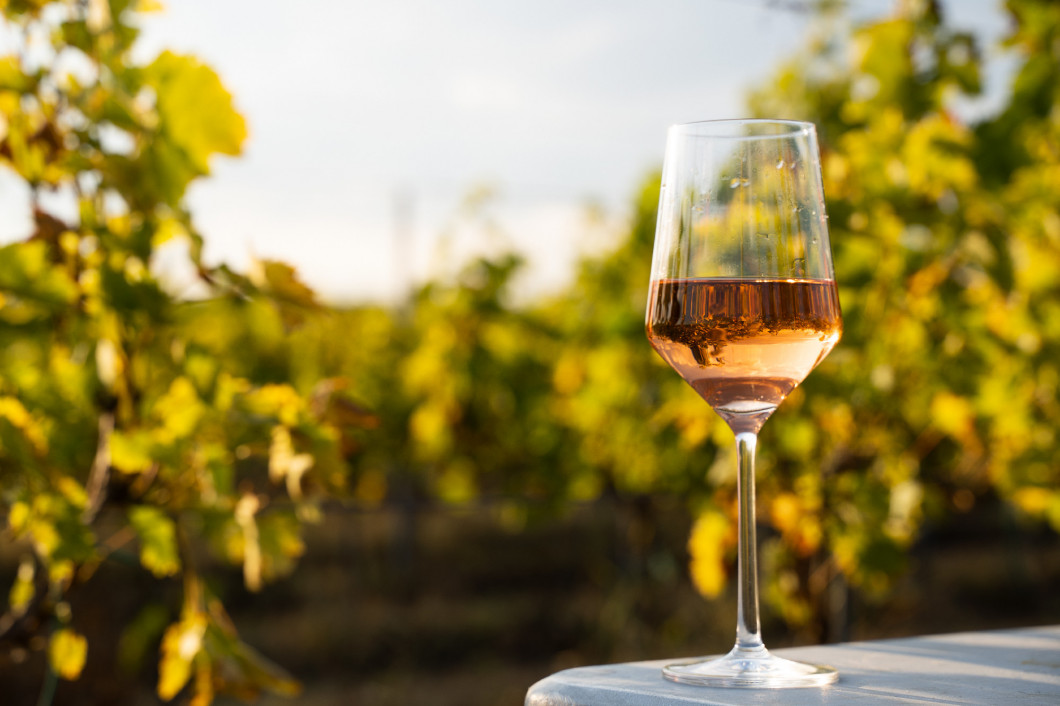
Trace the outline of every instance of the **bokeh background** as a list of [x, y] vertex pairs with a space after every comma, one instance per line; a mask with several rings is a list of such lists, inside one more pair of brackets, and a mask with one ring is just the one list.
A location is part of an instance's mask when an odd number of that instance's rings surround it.
[[517, 704], [532, 682], [566, 666], [716, 653], [731, 646], [734, 621], [735, 459], [730, 430], [649, 349], [642, 330], [665, 127], [685, 120], [753, 115], [811, 120], [817, 123], [845, 331], [842, 343], [788, 400], [761, 433], [758, 488], [765, 639], [774, 646], [1052, 623], [1060, 617], [1060, 460], [1060, 5], [1046, 0], [857, 2], [542, 3], [504, 10], [485, 3], [308, 3], [273, 9], [226, 2], [4, 1], [0, 43], [0, 584], [8, 595], [0, 621], [0, 682], [14, 704], [240, 703]]

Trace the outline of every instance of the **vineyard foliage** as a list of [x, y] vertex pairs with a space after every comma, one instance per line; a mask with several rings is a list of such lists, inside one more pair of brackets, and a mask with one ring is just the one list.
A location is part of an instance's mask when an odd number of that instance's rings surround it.
[[[36, 635], [47, 635], [50, 678], [77, 679], [90, 649], [67, 598], [69, 590], [90, 579], [100, 564], [134, 555], [145, 570], [162, 581], [179, 578], [183, 587], [181, 605], [163, 607], [172, 619], [139, 638], [160, 646], [158, 696], [170, 700], [191, 682], [197, 704], [209, 703], [215, 690], [248, 695], [264, 688], [291, 694], [298, 684], [241, 642], [221, 602], [209, 588], [200, 567], [229, 563], [239, 566], [251, 591], [291, 571], [302, 550], [301, 525], [318, 517], [318, 498], [346, 486], [352, 430], [373, 420], [348, 400], [342, 379], [296, 378], [286, 335], [321, 307], [285, 264], [262, 261], [246, 276], [201, 261], [202, 240], [183, 201], [189, 183], [208, 174], [212, 156], [239, 154], [247, 129], [216, 73], [193, 57], [164, 52], [143, 66], [131, 59], [137, 14], [151, 3], [114, 2], [3, 2], [4, 20], [16, 46], [0, 63], [0, 162], [23, 183], [31, 213], [30, 236], [0, 248], [0, 483], [7, 541], [22, 541], [26, 548], [0, 629], [6, 650], [33, 648]], [[154, 275], [158, 259], [183, 254], [196, 279], [197, 299], [189, 299]]]
[[[512, 528], [573, 502], [667, 494], [684, 497], [696, 519], [688, 542], [691, 580], [708, 597], [725, 589], [735, 550], [735, 455], [729, 428], [649, 349], [643, 327], [659, 179], [650, 176], [636, 196], [627, 228], [606, 253], [584, 259], [567, 290], [529, 303], [514, 303], [518, 256], [473, 260], [454, 280], [429, 283], [397, 307], [325, 307], [285, 263], [259, 261], [248, 274], [204, 263], [200, 235], [183, 199], [190, 182], [208, 175], [214, 155], [239, 155], [247, 129], [216, 73], [193, 57], [164, 52], [145, 65], [132, 61], [137, 19], [150, 2], [2, 2], [18, 51], [0, 59], [0, 163], [24, 184], [33, 217], [28, 238], [0, 247], [0, 499], [6, 541], [26, 549], [0, 624], [0, 648], [20, 650], [46, 635], [51, 678], [78, 679], [91, 648], [66, 597], [103, 563], [134, 558], [149, 575], [182, 585], [180, 603], [160, 605], [168, 619], [127, 626], [137, 643], [157, 646], [159, 697], [187, 694], [205, 705], [218, 693], [297, 692], [297, 683], [242, 642], [205, 574], [236, 566], [251, 591], [296, 569], [305, 523], [320, 521], [327, 497], [371, 508], [387, 502], [494, 503]], [[845, 331], [840, 345], [764, 426], [760, 447], [758, 512], [766, 525], [766, 599], [792, 626], [821, 622], [827, 585], [839, 578], [867, 597], [885, 597], [927, 519], [940, 521], [998, 497], [1029, 519], [1060, 529], [1060, 468], [1056, 461], [1060, 376], [1060, 6], [1046, 0], [1007, 0], [1012, 29], [1004, 45], [1017, 67], [1003, 107], [973, 120], [964, 105], [982, 89], [982, 40], [947, 25], [936, 2], [904, 2], [893, 17], [839, 33], [824, 14], [819, 35], [750, 100], [754, 113], [817, 122]], [[159, 259], [183, 254], [197, 279], [193, 297], [156, 275]]]
[[[1017, 64], [1006, 104], [989, 118], [969, 122], [960, 106], [982, 90], [982, 47], [975, 37], [945, 25], [937, 2], [906, 3], [904, 15], [856, 29], [848, 39], [822, 38], [752, 99], [753, 110], [814, 120], [821, 129], [825, 187], [845, 324], [844, 341], [789, 408], [773, 420], [777, 442], [772, 447], [769, 512], [796, 562], [825, 548], [835, 568], [869, 593], [883, 591], [900, 570], [924, 520], [969, 511], [977, 501], [996, 496], [1060, 531], [1060, 466], [1056, 463], [1060, 372], [1060, 53], [1060, 6], [1049, 1], [1011, 0], [1004, 6], [1013, 26], [1004, 44]], [[781, 596], [792, 613], [800, 608], [795, 594]]]

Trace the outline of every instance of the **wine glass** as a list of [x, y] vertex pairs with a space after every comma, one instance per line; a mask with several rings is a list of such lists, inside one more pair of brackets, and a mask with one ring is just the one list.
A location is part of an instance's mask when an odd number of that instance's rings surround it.
[[810, 123], [779, 120], [721, 120], [675, 125], [668, 132], [646, 320], [647, 337], [653, 347], [727, 423], [735, 435], [738, 459], [738, 615], [735, 647], [727, 655], [706, 661], [666, 666], [665, 678], [695, 685], [769, 688], [825, 685], [838, 678], [834, 668], [795, 662], [770, 654], [762, 641], [759, 624], [755, 522], [754, 460], [758, 430], [784, 399], [830, 351], [840, 338], [842, 325], [828, 237], [815, 126]]

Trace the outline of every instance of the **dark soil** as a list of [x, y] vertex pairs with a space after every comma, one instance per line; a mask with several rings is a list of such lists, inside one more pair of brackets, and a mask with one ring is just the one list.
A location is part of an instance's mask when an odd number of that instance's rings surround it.
[[[299, 679], [304, 689], [297, 699], [263, 696], [258, 704], [488, 706], [520, 703], [530, 684], [560, 669], [587, 664], [701, 655], [727, 650], [733, 638], [735, 605], [731, 595], [710, 603], [697, 596], [686, 577], [684, 547], [691, 521], [677, 498], [652, 498], [630, 503], [603, 501], [517, 527], [510, 526], [499, 507], [481, 506], [471, 509], [422, 508], [414, 513], [391, 508], [366, 513], [337, 507], [306, 536], [308, 550], [294, 575], [253, 594], [243, 589], [239, 572], [225, 568], [213, 589], [221, 593], [244, 640]], [[926, 532], [912, 553], [910, 571], [883, 603], [850, 594], [842, 635], [862, 639], [1060, 623], [1060, 563], [1060, 537], [1012, 522], [1000, 509], [987, 507]], [[75, 627], [89, 637], [89, 662], [80, 681], [58, 685], [55, 706], [155, 704], [157, 642], [138, 646], [121, 638], [123, 626], [138, 618], [144, 623], [172, 619], [140, 613], [150, 597], [178, 606], [180, 584], [155, 581], [134, 565], [107, 565], [71, 598]], [[0, 656], [0, 704], [36, 705], [44, 678], [44, 657], [38, 643]], [[766, 643], [777, 647], [807, 642], [806, 633], [791, 633], [764, 607]], [[0, 548], [0, 592], [10, 586], [19, 549]]]

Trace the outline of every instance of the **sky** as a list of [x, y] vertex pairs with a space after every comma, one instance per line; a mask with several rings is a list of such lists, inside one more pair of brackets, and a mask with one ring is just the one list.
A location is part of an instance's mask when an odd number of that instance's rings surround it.
[[[416, 283], [453, 272], [471, 255], [515, 249], [529, 262], [520, 286], [527, 296], [557, 289], [568, 280], [577, 257], [613, 246], [634, 195], [647, 174], [660, 166], [668, 126], [678, 122], [744, 116], [746, 91], [760, 84], [804, 43], [812, 21], [795, 0], [540, 0], [503, 3], [483, 0], [305, 0], [295, 3], [251, 3], [246, 0], [168, 0], [165, 11], [147, 18], [136, 56], [146, 62], [164, 48], [194, 54], [215, 68], [248, 122], [249, 136], [242, 157], [215, 159], [212, 177], [196, 182], [187, 195], [193, 217], [206, 238], [206, 260], [245, 270], [253, 257], [280, 259], [295, 265], [302, 278], [330, 302], [394, 301]], [[1004, 25], [991, 0], [951, 1], [958, 23], [998, 33]], [[0, 178], [0, 241], [19, 235], [9, 178]], [[890, 0], [854, 0], [849, 4], [860, 17], [880, 16], [892, 6]]]

